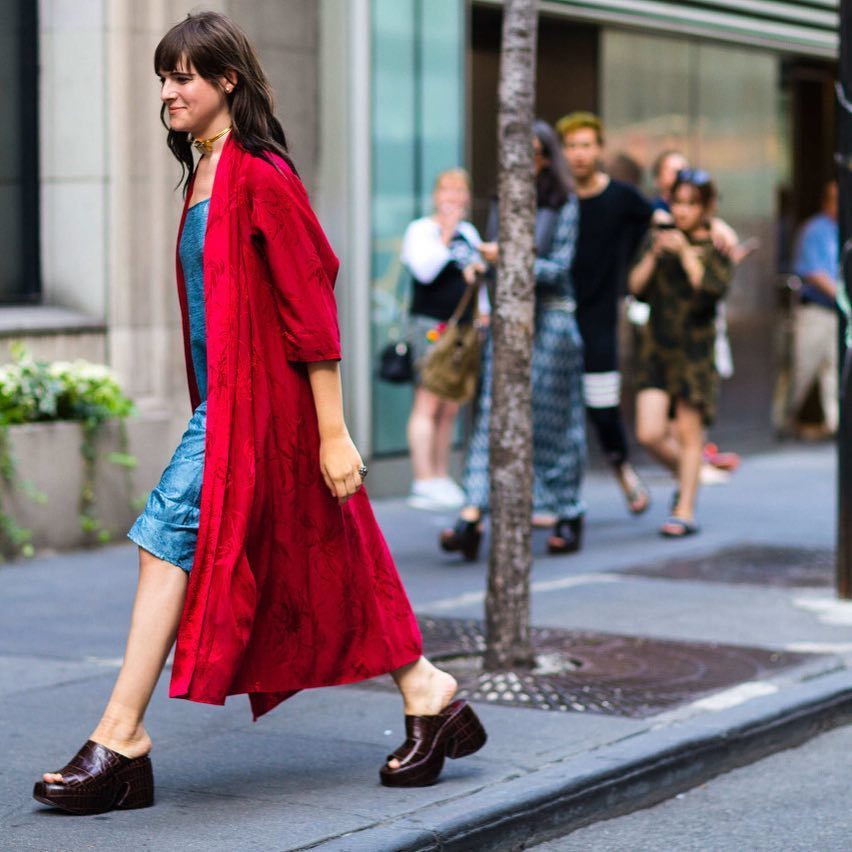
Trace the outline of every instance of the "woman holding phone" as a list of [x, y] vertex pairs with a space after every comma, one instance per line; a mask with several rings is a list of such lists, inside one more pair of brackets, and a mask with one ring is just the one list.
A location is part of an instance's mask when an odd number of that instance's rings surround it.
[[[716, 306], [726, 293], [732, 272], [732, 262], [714, 246], [709, 223], [718, 194], [708, 172], [686, 168], [678, 172], [671, 194], [672, 223], [657, 223], [648, 234], [628, 279], [631, 294], [650, 305], [650, 320], [643, 330], [637, 362], [637, 437], [646, 449], [677, 476], [678, 483], [670, 516], [659, 531], [663, 536], [677, 538], [696, 534], [695, 507], [701, 466], [705, 427], [714, 420], [719, 381], [714, 354]], [[674, 431], [668, 428], [673, 419]]]

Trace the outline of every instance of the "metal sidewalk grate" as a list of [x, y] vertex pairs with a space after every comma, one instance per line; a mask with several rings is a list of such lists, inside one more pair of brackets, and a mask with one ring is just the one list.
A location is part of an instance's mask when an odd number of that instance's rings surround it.
[[485, 646], [482, 623], [475, 620], [419, 617], [426, 654], [459, 679], [458, 696], [489, 703], [563, 712], [586, 712], [641, 719], [689, 702], [703, 695], [749, 681], [763, 678], [813, 659], [813, 655], [790, 653], [757, 648], [707, 643], [693, 643], [581, 631], [541, 628], [531, 630], [538, 663], [533, 671], [482, 672], [482, 654]]

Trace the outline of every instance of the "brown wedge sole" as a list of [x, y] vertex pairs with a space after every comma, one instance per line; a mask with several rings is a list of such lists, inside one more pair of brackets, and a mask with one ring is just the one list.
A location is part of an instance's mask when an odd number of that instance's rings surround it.
[[154, 804], [154, 781], [151, 761], [148, 756], [131, 759], [90, 740], [80, 750], [60, 772], [64, 780], [59, 783], [35, 782], [33, 794], [34, 798], [41, 803], [56, 807], [70, 814], [79, 815], [101, 814], [115, 809], [122, 810], [148, 807]]
[[394, 753], [388, 756], [388, 761], [395, 759], [401, 764], [398, 769], [392, 769], [386, 765], [380, 770], [381, 784], [390, 787], [415, 787], [432, 785], [438, 780], [446, 757], [455, 759], [471, 755], [483, 747], [487, 740], [487, 735], [477, 715], [466, 701], [458, 700], [453, 702], [440, 713], [433, 716], [405, 716], [407, 739]]

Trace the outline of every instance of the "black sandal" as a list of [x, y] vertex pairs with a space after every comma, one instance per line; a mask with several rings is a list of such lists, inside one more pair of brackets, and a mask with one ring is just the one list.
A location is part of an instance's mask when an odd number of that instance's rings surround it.
[[547, 542], [548, 552], [552, 554], [563, 554], [574, 553], [580, 550], [582, 541], [583, 515], [570, 519], [560, 518], [555, 525], [553, 534], [549, 537]]
[[472, 522], [459, 518], [454, 527], [443, 531], [440, 535], [439, 543], [442, 549], [447, 552], [461, 552], [466, 560], [472, 562], [477, 560], [482, 537], [481, 519]]
[[660, 529], [660, 535], [666, 538], [683, 538], [694, 535], [699, 533], [700, 528], [697, 523], [672, 515], [665, 522]]

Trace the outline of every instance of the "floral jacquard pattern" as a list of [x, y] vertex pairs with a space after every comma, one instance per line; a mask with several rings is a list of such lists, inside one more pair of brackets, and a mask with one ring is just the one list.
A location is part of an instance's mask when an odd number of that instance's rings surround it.
[[[255, 718], [301, 689], [352, 682], [383, 674], [420, 657], [422, 644], [414, 615], [363, 488], [343, 508], [330, 496], [320, 473], [317, 420], [305, 363], [341, 358], [334, 284], [339, 265], [313, 213], [301, 182], [282, 160], [274, 165], [250, 155], [229, 139], [221, 154], [210, 204], [204, 254], [208, 371], [207, 429], [199, 538], [178, 638], [170, 695], [220, 705], [229, 694], [249, 693]], [[187, 362], [191, 402], [197, 406], [198, 393], [190, 357]], [[187, 340], [186, 299], [179, 262], [178, 285]]]

